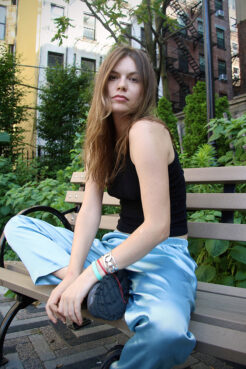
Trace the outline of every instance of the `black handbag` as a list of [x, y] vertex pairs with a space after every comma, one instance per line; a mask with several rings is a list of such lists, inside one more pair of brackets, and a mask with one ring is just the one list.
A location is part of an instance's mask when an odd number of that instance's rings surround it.
[[87, 308], [90, 313], [95, 317], [100, 318], [107, 320], [117, 320], [121, 318], [124, 314], [127, 305], [129, 294], [130, 285], [130, 281], [126, 270], [120, 270], [116, 272], [104, 276], [101, 281], [96, 283], [91, 289], [88, 294], [87, 299]]

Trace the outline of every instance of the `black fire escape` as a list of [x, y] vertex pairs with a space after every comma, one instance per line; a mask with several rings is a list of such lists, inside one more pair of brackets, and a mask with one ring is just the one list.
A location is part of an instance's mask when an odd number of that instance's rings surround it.
[[[192, 47], [193, 51], [197, 46], [202, 36], [197, 30], [194, 26], [189, 17], [180, 5], [178, 0], [171, 0], [169, 4], [174, 11], [176, 15], [183, 23], [184, 27], [181, 28], [179, 32], [173, 32], [172, 37], [176, 44], [178, 48], [179, 60], [179, 68], [175, 67], [174, 63], [178, 60], [172, 57], [167, 57], [167, 69], [178, 83], [180, 87], [179, 94], [179, 104], [178, 108], [174, 106], [174, 110], [180, 110], [184, 107], [185, 103], [185, 96], [190, 93], [189, 85], [185, 81], [185, 75], [190, 76], [196, 80], [201, 79], [202, 74], [201, 71], [200, 66], [191, 54], [190, 49]], [[201, 0], [199, 4], [199, 1], [196, 6], [201, 7]], [[189, 65], [193, 71], [189, 73]], [[187, 41], [189, 42], [190, 46], [187, 48]], [[187, 31], [189, 31], [189, 36], [187, 35]]]

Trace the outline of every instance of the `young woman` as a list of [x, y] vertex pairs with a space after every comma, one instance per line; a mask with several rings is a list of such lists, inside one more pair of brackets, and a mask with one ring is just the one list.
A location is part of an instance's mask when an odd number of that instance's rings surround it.
[[[124, 347], [119, 360], [111, 364], [110, 369], [168, 369], [184, 361], [195, 346], [195, 339], [188, 329], [190, 314], [194, 307], [196, 284], [195, 270], [196, 264], [190, 257], [187, 247], [187, 232], [185, 184], [182, 170], [167, 127], [152, 115], [155, 102], [156, 88], [154, 71], [146, 54], [141, 50], [123, 46], [115, 48], [102, 64], [96, 80], [94, 94], [88, 118], [85, 148], [85, 160], [87, 172], [87, 178], [84, 201], [77, 218], [74, 234], [70, 231], [52, 226], [42, 221], [23, 216], [16, 216], [10, 220], [5, 229], [5, 234], [9, 243], [22, 259], [36, 284], [58, 284], [51, 294], [46, 306], [47, 313], [52, 322], [56, 324], [57, 318], [63, 321], [67, 318], [78, 324], [82, 323], [81, 304], [91, 288], [105, 273], [105, 269], [109, 273], [115, 270], [127, 268], [132, 284], [125, 319], [129, 327], [135, 334]], [[106, 234], [101, 241], [95, 238], [100, 223], [103, 191], [106, 186], [110, 195], [118, 197], [121, 201], [121, 210], [117, 231]]]

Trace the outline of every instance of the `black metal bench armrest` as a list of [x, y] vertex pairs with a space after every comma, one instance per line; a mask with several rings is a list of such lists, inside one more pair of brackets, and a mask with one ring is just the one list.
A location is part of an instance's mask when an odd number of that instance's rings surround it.
[[[18, 213], [18, 215], [27, 215], [31, 213], [40, 211], [47, 212], [51, 213], [52, 214], [58, 218], [66, 229], [72, 230], [72, 228], [70, 224], [66, 218], [64, 214], [71, 212], [76, 210], [76, 208], [71, 209], [63, 213], [54, 208], [47, 206], [38, 205], [23, 210]], [[3, 231], [0, 238], [0, 267], [4, 267], [4, 252], [6, 241], [5, 236]]]

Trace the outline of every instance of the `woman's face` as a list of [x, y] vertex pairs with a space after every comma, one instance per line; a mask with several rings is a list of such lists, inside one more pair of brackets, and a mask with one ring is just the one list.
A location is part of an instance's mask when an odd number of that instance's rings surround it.
[[107, 86], [107, 90], [112, 106], [112, 114], [125, 114], [137, 105], [140, 99], [140, 96], [142, 92], [142, 82], [139, 74], [136, 67], [135, 63], [131, 57], [127, 56], [119, 61], [112, 70], [109, 76]]

